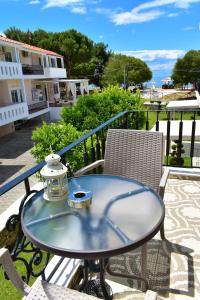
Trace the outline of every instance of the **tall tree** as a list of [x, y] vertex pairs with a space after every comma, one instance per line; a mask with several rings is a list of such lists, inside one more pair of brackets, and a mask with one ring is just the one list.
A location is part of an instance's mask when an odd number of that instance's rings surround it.
[[5, 30], [4, 33], [6, 36], [7, 37], [14, 40], [22, 42], [28, 43], [27, 37], [27, 33], [22, 31], [19, 29], [13, 26], [14, 27], [11, 27]]
[[197, 82], [200, 77], [200, 51], [198, 50], [191, 50], [187, 52], [183, 58], [177, 60], [172, 73], [172, 78], [176, 84], [187, 84], [192, 83], [195, 87]]
[[151, 79], [152, 77], [152, 73], [146, 63], [141, 60], [137, 58], [131, 57], [125, 55], [117, 54], [112, 54], [109, 59], [107, 64], [104, 70], [104, 74], [102, 79], [105, 84], [120, 84], [124, 83], [127, 84], [125, 85], [134, 83], [135, 84], [143, 83]]

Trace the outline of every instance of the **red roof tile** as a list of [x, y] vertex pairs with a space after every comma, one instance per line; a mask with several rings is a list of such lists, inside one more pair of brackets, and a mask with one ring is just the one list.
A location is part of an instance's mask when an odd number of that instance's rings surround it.
[[41, 52], [49, 55], [63, 57], [63, 56], [55, 52], [47, 50], [31, 45], [17, 41], [10, 39], [4, 36], [0, 35], [0, 41], [8, 42], [9, 43], [18, 45], [22, 47], [23, 48], [30, 50], [37, 51], [41, 53]]

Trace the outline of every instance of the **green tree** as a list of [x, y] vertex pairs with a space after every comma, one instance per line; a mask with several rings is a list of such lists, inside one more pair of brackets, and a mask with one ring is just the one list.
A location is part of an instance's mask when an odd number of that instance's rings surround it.
[[[141, 109], [140, 93], [132, 94], [128, 91], [122, 89], [117, 86], [109, 86], [107, 89], [103, 89], [101, 93], [97, 92], [93, 94], [79, 97], [77, 103], [72, 107], [67, 107], [63, 108], [61, 113], [63, 121], [67, 124], [70, 123], [74, 125], [77, 129], [81, 131], [86, 130], [90, 130], [96, 127], [122, 111], [134, 109]], [[138, 118], [138, 122], [142, 127], [143, 121], [143, 116], [142, 112]]]
[[8, 38], [18, 41], [28, 43], [27, 34], [28, 33], [24, 32], [17, 28], [13, 26], [14, 27], [11, 27], [5, 30], [4, 33]]
[[104, 84], [113, 84], [113, 85], [117, 84], [121, 84], [125, 82], [127, 84], [131, 84], [133, 83], [138, 84], [143, 83], [151, 79], [152, 77], [152, 73], [146, 63], [141, 60], [137, 58], [131, 57], [125, 56], [127, 55], [116, 54], [112, 54], [109, 59], [107, 64], [104, 70], [104, 72], [102, 80]]
[[93, 41], [88, 38], [88, 37], [73, 29], [69, 30], [61, 33], [59, 39], [61, 54], [65, 55], [64, 56], [67, 69], [68, 73], [68, 77], [73, 76], [73, 66], [76, 64], [85, 63], [89, 60], [90, 60], [92, 56], [93, 42]]
[[192, 83], [195, 87], [197, 82], [197, 81], [200, 77], [200, 67], [199, 69], [200, 63], [200, 51], [198, 50], [190, 50], [185, 54], [183, 58], [177, 60], [177, 61], [173, 69], [172, 75], [172, 79], [173, 79], [175, 84], [187, 84]]

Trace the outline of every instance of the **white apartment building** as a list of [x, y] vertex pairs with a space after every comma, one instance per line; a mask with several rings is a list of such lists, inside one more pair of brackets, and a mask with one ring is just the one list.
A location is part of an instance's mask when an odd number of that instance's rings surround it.
[[0, 137], [14, 131], [16, 122], [20, 120], [28, 120], [45, 114], [50, 113], [50, 117], [53, 121], [59, 119], [62, 106], [71, 105], [76, 102], [77, 96], [82, 95], [89, 94], [88, 83], [88, 79], [67, 79], [67, 74], [62, 56], [54, 52], [16, 41], [10, 39], [4, 36], [0, 35]]
[[60, 98], [60, 92], [58, 79], [67, 77], [62, 56], [56, 53], [33, 46], [9, 39], [0, 35], [0, 137], [15, 130], [14, 126], [14, 122], [21, 120], [30, 119], [49, 112], [49, 101]]

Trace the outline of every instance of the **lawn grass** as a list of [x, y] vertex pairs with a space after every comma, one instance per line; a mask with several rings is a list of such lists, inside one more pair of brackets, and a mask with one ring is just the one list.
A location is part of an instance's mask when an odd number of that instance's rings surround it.
[[[157, 120], [157, 112], [149, 111], [148, 113], [149, 129], [152, 129], [155, 124]], [[182, 120], [193, 120], [194, 114], [193, 112], [184, 112], [182, 115]], [[160, 121], [164, 121], [168, 120], [168, 112], [164, 111], [163, 112], [161, 111], [158, 116], [158, 120]], [[173, 120], [181, 120], [181, 113], [179, 112], [174, 112], [173, 115]], [[196, 120], [200, 120], [200, 115], [196, 114], [195, 117]], [[144, 123], [143, 128], [144, 130], [146, 125]], [[145, 115], [147, 114], [146, 112]]]
[[180, 91], [182, 92], [177, 92], [170, 94], [165, 95], [159, 100], [167, 102], [171, 101], [182, 100], [180, 99], [185, 100], [196, 99], [196, 96], [194, 91]]

